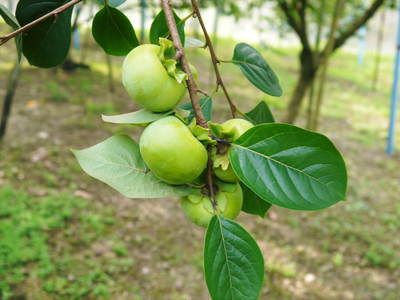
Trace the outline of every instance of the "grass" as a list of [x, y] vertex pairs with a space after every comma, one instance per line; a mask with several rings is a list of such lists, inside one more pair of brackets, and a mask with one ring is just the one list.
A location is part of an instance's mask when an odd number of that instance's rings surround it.
[[[126, 249], [122, 241], [115, 241], [111, 249], [113, 256], [103, 262], [108, 267], [104, 269], [90, 260], [82, 260], [79, 253], [91, 245], [100, 237], [106, 234], [115, 222], [109, 211], [96, 212], [92, 211], [89, 202], [65, 192], [43, 197], [33, 197], [23, 192], [14, 189], [10, 186], [2, 186], [0, 190], [0, 292], [1, 299], [11, 299], [19, 288], [25, 289], [36, 288], [37, 297], [44, 293], [51, 297], [59, 299], [80, 299], [86, 296], [90, 297], [107, 299], [113, 284], [113, 274], [126, 271], [134, 265], [134, 260], [127, 257]], [[53, 247], [61, 237], [63, 242], [56, 251]], [[38, 283], [42, 287], [37, 289]]]
[[[174, 300], [209, 299], [203, 280], [202, 249], [204, 232], [186, 220], [176, 199], [126, 199], [104, 185], [83, 174], [69, 150], [90, 146], [117, 132], [124, 132], [137, 138], [141, 129], [128, 126], [116, 126], [102, 123], [98, 114], [124, 113], [137, 109], [117, 80], [114, 95], [108, 91], [106, 62], [103, 54], [91, 42], [87, 47], [87, 59], [92, 71], [80, 70], [70, 74], [59, 71], [34, 69], [24, 64], [8, 133], [0, 152], [0, 272], [1, 298], [66, 299], [169, 299]], [[332, 59], [324, 101], [321, 131], [333, 140], [345, 157], [349, 175], [347, 200], [326, 210], [317, 212], [299, 212], [273, 207], [266, 220], [242, 214], [238, 219], [257, 239], [266, 260], [266, 281], [262, 299], [397, 299], [399, 294], [400, 245], [399, 156], [389, 157], [384, 154], [388, 113], [392, 57], [384, 56], [378, 90], [371, 89], [372, 54], [368, 54], [364, 65], [359, 66], [355, 55], [339, 51]], [[224, 63], [221, 67], [223, 77], [234, 100], [243, 111], [248, 111], [260, 100], [267, 101], [279, 121], [283, 116], [296, 79], [297, 49], [259, 49], [279, 76], [285, 94], [281, 99], [264, 95], [247, 82], [236, 66]], [[211, 92], [207, 51], [189, 50], [190, 61], [199, 69], [201, 87]], [[12, 45], [0, 48], [0, 91], [4, 90], [5, 75], [11, 67]], [[222, 92], [214, 94], [214, 121], [222, 121], [230, 117]], [[217, 50], [222, 60], [231, 58], [234, 41], [220, 40]], [[121, 58], [113, 58], [115, 78], [119, 78]], [[302, 112], [298, 124], [305, 124]], [[400, 147], [398, 134], [396, 149]]]

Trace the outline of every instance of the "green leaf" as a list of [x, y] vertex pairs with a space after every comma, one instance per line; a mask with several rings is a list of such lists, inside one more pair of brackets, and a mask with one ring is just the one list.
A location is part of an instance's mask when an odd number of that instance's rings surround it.
[[245, 43], [240, 43], [235, 46], [234, 53], [232, 60], [235, 65], [239, 66], [242, 72], [245, 76], [252, 84], [265, 93], [272, 96], [282, 96], [282, 90], [279, 83], [279, 79], [271, 68], [258, 51], [249, 45]]
[[[125, 0], [108, 0], [107, 2], [109, 6], [116, 7], [118, 7], [119, 6], [125, 2], [127, 1]], [[97, 0], [97, 2], [101, 5], [105, 5], [105, 1], [103, 0]]]
[[[164, 12], [162, 9], [159, 14], [155, 17], [152, 23], [150, 30], [150, 42], [153, 44], [158, 44], [159, 42], [159, 38], [167, 38], [169, 34], [169, 31]], [[175, 12], [173, 12], [175, 20], [177, 24], [177, 27], [180, 38], [182, 45], [185, 45], [185, 31], [184, 33], [185, 22], [181, 22], [183, 21], [177, 16]]]
[[[21, 27], [20, 26], [18, 21], [14, 15], [4, 6], [0, 3], [0, 15], [4, 20], [12, 29], [16, 30]], [[16, 46], [18, 57], [18, 61], [22, 60], [21, 59], [22, 49], [22, 34], [18, 34], [15, 38], [14, 37]]]
[[[53, 67], [62, 63], [65, 59], [69, 51], [71, 34], [71, 21], [72, 7], [54, 17], [51, 17], [36, 25], [22, 35], [22, 49], [23, 53], [31, 65], [44, 68]], [[22, 27], [68, 2], [68, 0], [19, 0], [16, 10], [16, 17]]]
[[272, 205], [259, 197], [243, 183], [241, 183], [240, 182], [243, 193], [243, 202], [242, 211], [243, 211], [250, 214], [257, 215], [263, 218], [264, 218], [266, 213], [270, 208]]
[[142, 109], [137, 111], [129, 113], [117, 115], [108, 116], [104, 115], [102, 115], [102, 120], [106, 122], [118, 124], [147, 124], [165, 117], [165, 116], [169, 115], [173, 113], [173, 111], [170, 111], [161, 113], [157, 113], [149, 111], [145, 109]]
[[117, 135], [111, 137], [104, 141], [87, 149], [73, 151], [80, 165], [85, 172], [91, 176], [107, 184], [125, 196], [131, 198], [155, 198], [186, 195], [192, 192], [192, 189], [181, 186], [174, 186], [163, 183], [149, 172], [140, 154], [139, 147], [137, 143], [129, 137], [124, 135]]
[[257, 106], [250, 111], [246, 113], [245, 114], [245, 115], [249, 121], [256, 125], [266, 123], [272, 123], [276, 122], [267, 104], [263, 101], [261, 101], [261, 102], [257, 104]]
[[3, 18], [7, 25], [8, 25], [14, 29], [15, 30], [17, 30], [20, 26], [18, 21], [15, 17], [5, 6], [0, 3], [0, 16]]
[[113, 7], [106, 5], [95, 15], [92, 25], [92, 34], [97, 43], [100, 45], [107, 54], [117, 56], [123, 56], [128, 54], [131, 50], [139, 45], [139, 42], [131, 23], [127, 17], [119, 10]]
[[190, 37], [186, 37], [184, 47], [187, 48], [201, 48], [205, 47], [205, 43], [204, 42], [194, 38]]
[[323, 135], [286, 124], [271, 123], [254, 126], [233, 143], [229, 153], [229, 159], [236, 174], [244, 184], [260, 197], [271, 204], [298, 210], [315, 210], [328, 207], [344, 199], [347, 185], [347, 177], [345, 164], [341, 155], [329, 139]]
[[[203, 97], [203, 98], [199, 100], [199, 104], [204, 116], [206, 120], [206, 121], [210, 121], [212, 118], [212, 105], [213, 101], [212, 98], [208, 97]], [[188, 119], [190, 123], [195, 116], [193, 108], [191, 102], [189, 102], [181, 105], [180, 104], [180, 108], [190, 111], [190, 114], [188, 118]]]
[[262, 254], [255, 241], [245, 229], [235, 222], [220, 216], [215, 215], [211, 220], [206, 233], [204, 252], [204, 265], [206, 282], [211, 296], [213, 300], [223, 300], [227, 299], [234, 300], [254, 300], [258, 299], [263, 284], [264, 272], [264, 262]]

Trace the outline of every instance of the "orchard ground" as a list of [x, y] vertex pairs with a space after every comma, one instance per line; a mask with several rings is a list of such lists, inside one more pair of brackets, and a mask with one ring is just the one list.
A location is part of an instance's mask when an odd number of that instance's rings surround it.
[[[79, 70], [69, 73], [59, 70], [35, 69], [24, 63], [6, 138], [0, 149], [0, 289], [4, 299], [79, 299], [143, 299], [200, 300], [209, 298], [203, 279], [202, 252], [204, 232], [185, 218], [177, 199], [127, 199], [100, 182], [85, 175], [70, 152], [70, 148], [82, 149], [99, 142], [114, 133], [123, 132], [138, 137], [142, 129], [102, 123], [100, 114], [113, 114], [133, 111], [138, 108], [130, 99], [120, 83], [120, 69], [122, 58], [113, 58], [115, 93], [109, 93], [105, 56], [96, 45], [84, 45], [83, 55], [91, 70]], [[266, 219], [241, 214], [238, 219], [257, 239], [266, 260], [266, 281], [261, 299], [397, 299], [400, 294], [400, 236], [400, 154], [390, 157], [384, 154], [393, 58], [384, 56], [378, 90], [370, 89], [374, 55], [368, 56], [364, 65], [358, 66], [356, 56], [340, 52], [332, 60], [323, 111], [321, 131], [334, 141], [345, 157], [349, 174], [348, 200], [323, 211], [315, 212], [301, 212], [272, 207]], [[261, 99], [267, 101], [278, 120], [282, 119], [296, 77], [297, 49], [265, 49], [261, 52], [279, 76], [285, 93], [282, 98], [266, 97], [245, 80], [236, 66], [222, 65], [222, 74], [231, 96], [243, 111], [248, 111]], [[210, 90], [208, 55], [205, 50], [190, 50], [190, 59], [199, 71], [201, 88]], [[12, 42], [0, 49], [0, 95], [4, 95], [7, 75], [15, 58]], [[214, 121], [223, 121], [231, 117], [222, 93], [214, 97]], [[234, 45], [234, 41], [219, 41], [217, 51], [221, 59], [230, 59]], [[78, 61], [83, 53], [73, 52], [73, 58]], [[400, 135], [397, 135], [397, 148], [400, 153]], [[304, 119], [299, 119], [299, 125], [304, 125]]]

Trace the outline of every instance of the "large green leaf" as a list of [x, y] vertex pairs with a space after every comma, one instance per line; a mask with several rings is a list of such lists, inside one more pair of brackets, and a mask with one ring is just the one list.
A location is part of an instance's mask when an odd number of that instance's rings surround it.
[[168, 112], [158, 113], [152, 112], [145, 109], [142, 109], [137, 111], [129, 113], [109, 116], [103, 115], [102, 116], [103, 121], [111, 123], [122, 124], [147, 124], [165, 117], [168, 115], [172, 114], [173, 112], [172, 110]]
[[266, 213], [270, 208], [271, 206], [272, 205], [259, 197], [243, 183], [241, 183], [240, 182], [243, 193], [243, 202], [242, 211], [243, 211], [250, 214], [257, 215], [263, 218], [264, 218]]
[[[163, 10], [160, 11], [160, 12], [155, 18], [152, 23], [150, 30], [150, 42], [153, 44], [159, 44], [159, 38], [165, 38], [169, 35], [169, 31], [165, 16], [165, 14]], [[185, 31], [184, 33], [185, 22], [182, 22], [180, 18], [177, 16], [175, 12], [172, 13], [174, 13], [174, 17], [177, 24], [177, 27], [180, 38], [182, 45], [185, 45]]]
[[279, 83], [279, 79], [271, 68], [258, 51], [249, 45], [245, 43], [240, 43], [235, 46], [233, 58], [232, 59], [234, 64], [240, 67], [241, 70], [246, 77], [252, 84], [265, 93], [274, 96], [282, 96], [282, 90]]
[[246, 185], [261, 198], [272, 204], [292, 209], [303, 210], [315, 210], [328, 207], [344, 199], [346, 190], [347, 180], [346, 168], [342, 156], [329, 139], [323, 135], [286, 124], [269, 123], [255, 126], [242, 135], [232, 146], [229, 152], [229, 159], [236, 174], [240, 179]]
[[92, 27], [92, 33], [95, 40], [103, 49], [108, 55], [122, 56], [127, 55], [131, 50], [139, 45], [139, 43], [132, 25], [128, 18], [120, 11], [116, 8], [106, 5], [94, 16]]
[[180, 196], [188, 194], [193, 191], [189, 188], [181, 186], [172, 186], [164, 183], [155, 177], [147, 170], [144, 162], [141, 157], [138, 144], [128, 136], [122, 135], [117, 135], [111, 137], [104, 141], [87, 149], [73, 151], [80, 165], [85, 172], [91, 176], [109, 185], [125, 196], [131, 198], [155, 198], [173, 196]]
[[[203, 97], [205, 98], [200, 99], [199, 104], [204, 116], [206, 120], [206, 121], [210, 121], [212, 118], [212, 102], [213, 102], [212, 98], [208, 97]], [[181, 105], [180, 106], [182, 109], [190, 111], [190, 114], [188, 118], [189, 122], [195, 117], [194, 109], [193, 108], [191, 102], [189, 102]]]
[[[0, 3], [0, 15], [4, 20], [12, 29], [16, 30], [21, 27], [20, 26], [18, 21], [14, 15], [4, 6]], [[22, 48], [22, 35], [20, 34], [15, 37], [15, 42], [19, 61], [21, 60]]]
[[213, 216], [208, 227], [205, 240], [204, 253], [204, 265], [206, 282], [211, 296], [213, 300], [254, 300], [258, 299], [262, 287], [264, 275], [264, 262], [262, 254], [255, 241], [245, 229], [235, 222], [220, 216]]
[[[46, 68], [53, 67], [63, 62], [68, 53], [70, 45], [71, 29], [71, 21], [72, 7], [54, 17], [51, 17], [36, 25], [22, 35], [22, 44], [23, 53], [31, 65]], [[19, 0], [16, 11], [16, 17], [22, 27], [23, 26], [65, 4], [69, 0]]]
[[276, 122], [267, 104], [263, 101], [262, 101], [257, 104], [257, 106], [250, 111], [246, 113], [245, 114], [246, 118], [254, 124], [256, 125], [266, 123], [272, 123]]

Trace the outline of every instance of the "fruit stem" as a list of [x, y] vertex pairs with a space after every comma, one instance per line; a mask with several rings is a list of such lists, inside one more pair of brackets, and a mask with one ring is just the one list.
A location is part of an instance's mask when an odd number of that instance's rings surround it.
[[216, 82], [217, 86], [216, 88], [218, 91], [218, 87], [221, 87], [229, 104], [231, 112], [233, 118], [235, 118], [237, 110], [236, 106], [233, 102], [227, 90], [223, 81], [218, 67], [219, 61], [216, 55], [213, 45], [202, 18], [198, 4], [196, 0], [191, 0], [193, 10], [199, 22], [203, 32], [206, 41], [206, 45], [209, 50], [214, 70], [216, 77]]
[[213, 168], [212, 153], [212, 147], [210, 144], [207, 149], [208, 151], [208, 155], [207, 174], [207, 181], [209, 196], [211, 200], [212, 206], [215, 213], [217, 212], [217, 202], [215, 196], [213, 180], [212, 172]]
[[185, 55], [184, 49], [181, 42], [177, 28], [177, 25], [170, 5], [169, 0], [161, 0], [161, 2], [165, 15], [168, 27], [175, 47], [178, 53], [180, 53], [178, 59], [181, 63], [184, 72], [188, 75], [188, 79], [186, 80], [187, 86], [191, 101], [194, 111], [197, 124], [204, 128], [208, 128], [207, 123], [202, 112], [199, 104], [199, 100], [197, 94], [198, 89], [195, 81], [194, 81], [192, 73], [190, 69], [189, 64]]
[[223, 144], [230, 145], [231, 143], [231, 142], [217, 138], [217, 137], [212, 136], [211, 138], [216, 141]]

